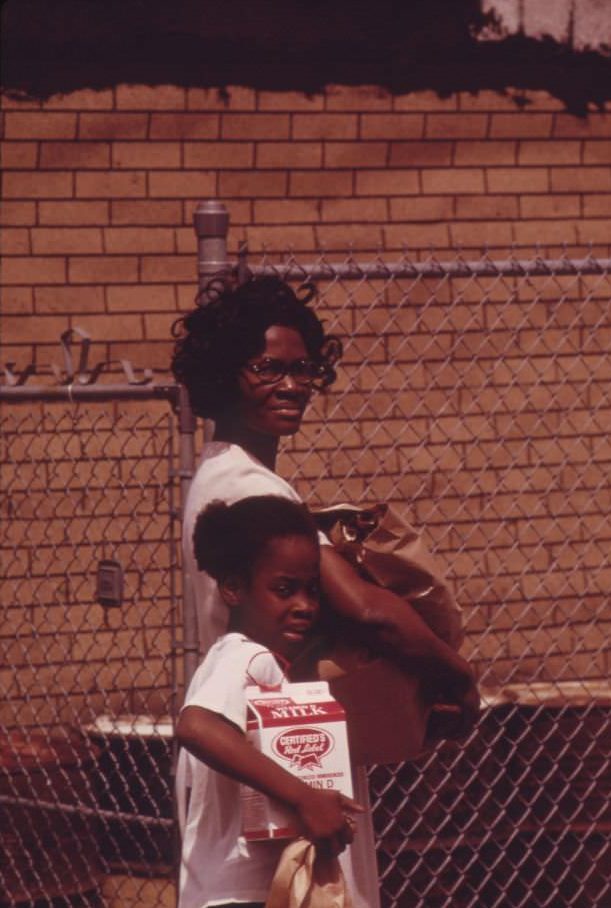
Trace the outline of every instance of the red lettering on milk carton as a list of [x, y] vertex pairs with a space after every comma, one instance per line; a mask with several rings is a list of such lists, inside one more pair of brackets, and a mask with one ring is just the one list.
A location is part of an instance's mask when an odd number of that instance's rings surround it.
[[297, 728], [278, 734], [272, 741], [272, 749], [281, 759], [289, 762], [291, 768], [304, 769], [311, 767], [322, 768], [322, 759], [334, 748], [334, 738], [324, 730], [314, 727]]

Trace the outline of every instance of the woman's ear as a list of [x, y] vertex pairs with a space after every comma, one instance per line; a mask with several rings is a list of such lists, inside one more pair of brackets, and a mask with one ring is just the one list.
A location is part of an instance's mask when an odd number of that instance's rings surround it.
[[218, 581], [218, 587], [222, 598], [226, 605], [232, 608], [240, 606], [243, 600], [244, 586], [244, 582], [239, 576], [230, 576]]

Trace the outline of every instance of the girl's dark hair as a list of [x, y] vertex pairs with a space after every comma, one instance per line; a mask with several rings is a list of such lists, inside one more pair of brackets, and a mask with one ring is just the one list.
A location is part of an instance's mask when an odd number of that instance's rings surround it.
[[334, 366], [342, 353], [341, 341], [335, 335], [325, 335], [322, 323], [307, 305], [316, 292], [312, 284], [303, 284], [298, 295], [286, 282], [275, 276], [250, 279], [236, 288], [225, 287], [210, 303], [194, 310], [175, 322], [172, 332], [177, 339], [171, 366], [175, 379], [186, 386], [193, 412], [200, 417], [215, 418], [234, 402], [237, 396], [237, 381], [239, 373], [248, 360], [262, 352], [265, 345], [264, 335], [269, 327], [278, 325], [292, 328], [299, 332], [310, 357], [323, 367], [320, 385], [325, 388], [337, 378]]
[[318, 533], [313, 519], [305, 505], [280, 496], [265, 495], [248, 497], [230, 505], [220, 501], [214, 501], [199, 514], [196, 520], [193, 535], [194, 552], [198, 568], [207, 572], [217, 581], [230, 577], [239, 577], [249, 580], [255, 563], [271, 540], [285, 536], [306, 536], [318, 547]]

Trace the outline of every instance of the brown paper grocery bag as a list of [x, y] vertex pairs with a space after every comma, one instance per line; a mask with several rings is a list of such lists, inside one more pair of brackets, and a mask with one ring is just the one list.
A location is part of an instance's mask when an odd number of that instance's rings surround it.
[[427, 728], [432, 705], [422, 696], [422, 679], [409, 674], [394, 663], [382, 658], [371, 658], [364, 650], [346, 643], [337, 645], [318, 662], [317, 671], [320, 678], [328, 681], [332, 696], [341, 703], [346, 713], [351, 759], [354, 765], [388, 764], [415, 758], [427, 749]]
[[408, 523], [391, 504], [380, 503], [368, 506], [346, 504], [336, 505], [315, 511], [313, 515], [320, 529], [324, 531], [339, 553], [368, 579], [408, 600], [434, 633], [456, 650], [460, 648], [464, 636], [460, 609], [436, 559], [429, 550], [421, 532]]
[[315, 845], [302, 837], [291, 842], [283, 851], [271, 887], [265, 908], [351, 908], [352, 904], [338, 859], [317, 854]]
[[[351, 757], [355, 765], [393, 763], [416, 758], [432, 746], [441, 734], [447, 736], [461, 709], [451, 704], [432, 704], [424, 691], [423, 679], [392, 662], [369, 652], [351, 629], [349, 622], [345, 622], [326, 647], [321, 644], [311, 658], [316, 676], [329, 682], [331, 693], [344, 707], [348, 726]], [[342, 556], [368, 580], [405, 598], [435, 634], [457, 651], [463, 639], [461, 612], [436, 560], [426, 545], [422, 533], [407, 522], [396, 509], [385, 503], [368, 505], [340, 504], [314, 511], [315, 521]], [[444, 720], [432, 724], [438, 717]]]

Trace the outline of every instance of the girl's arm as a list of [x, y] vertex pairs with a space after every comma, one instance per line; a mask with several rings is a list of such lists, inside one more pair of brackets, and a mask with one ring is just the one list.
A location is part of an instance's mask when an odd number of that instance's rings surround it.
[[321, 545], [321, 584], [324, 593], [334, 611], [340, 616], [351, 619], [369, 630], [368, 637], [374, 648], [404, 665], [406, 669], [420, 676], [431, 692], [433, 698], [442, 702], [459, 704], [462, 708], [465, 727], [472, 725], [479, 709], [479, 700], [473, 672], [468, 662], [435, 634], [406, 600], [387, 590], [365, 580], [357, 572], [331, 545]]
[[297, 813], [307, 838], [322, 843], [336, 855], [352, 840], [353, 830], [350, 814], [364, 810], [358, 804], [336, 791], [323, 791], [312, 788], [253, 747], [238, 727], [219, 714], [199, 706], [187, 706], [180, 713], [176, 734], [178, 743], [211, 768], [284, 803]]

